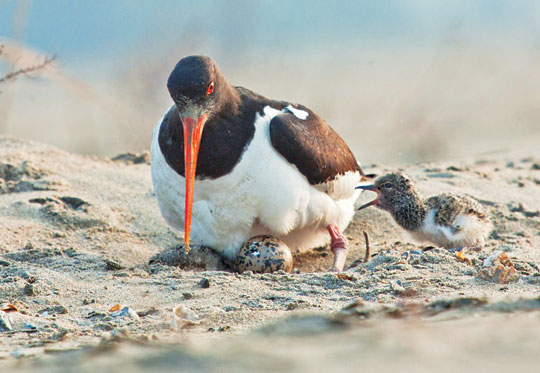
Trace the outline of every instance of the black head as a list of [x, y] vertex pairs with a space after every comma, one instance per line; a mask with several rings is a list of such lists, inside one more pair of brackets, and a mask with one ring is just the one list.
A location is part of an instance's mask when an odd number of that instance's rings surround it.
[[185, 190], [184, 235], [185, 249], [189, 251], [191, 220], [192, 216], [193, 194], [198, 155], [204, 128], [207, 122], [209, 126], [217, 121], [211, 119], [219, 118], [219, 114], [225, 109], [227, 103], [235, 102], [235, 91], [228, 83], [213, 60], [205, 56], [189, 56], [180, 60], [170, 74], [167, 85], [170, 94], [176, 106], [183, 128], [183, 138]]
[[177, 107], [181, 117], [188, 116], [192, 118], [196, 118], [204, 116], [208, 119], [219, 108], [222, 101], [222, 92], [227, 89], [228, 84], [214, 61], [208, 57], [204, 56], [189, 56], [180, 60], [171, 73], [168, 79], [167, 86], [170, 94]]

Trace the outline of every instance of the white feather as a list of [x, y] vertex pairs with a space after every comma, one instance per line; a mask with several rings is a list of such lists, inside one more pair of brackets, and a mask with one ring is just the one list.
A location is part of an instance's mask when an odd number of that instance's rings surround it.
[[[238, 163], [230, 173], [219, 178], [195, 181], [191, 236], [193, 242], [210, 247], [233, 259], [243, 244], [250, 238], [259, 234], [271, 234], [284, 241], [293, 251], [304, 250], [326, 244], [331, 239], [326, 229], [328, 224], [334, 224], [344, 231], [354, 214], [354, 203], [360, 192], [354, 188], [360, 180], [359, 172], [351, 172], [339, 177], [335, 181], [312, 186], [296, 167], [288, 162], [272, 147], [269, 136], [269, 124], [272, 118], [290, 108], [280, 111], [267, 106], [262, 116], [256, 116], [254, 137]], [[163, 217], [171, 227], [183, 231], [184, 221], [184, 201], [185, 187], [184, 178], [171, 169], [162, 155], [158, 142], [159, 131], [162, 121], [154, 129], [151, 154], [152, 174], [154, 187]]]
[[420, 241], [428, 241], [442, 247], [449, 248], [468, 247], [478, 245], [483, 245], [484, 239], [491, 229], [491, 224], [485, 220], [480, 220], [477, 216], [470, 214], [459, 214], [454, 221], [452, 225], [453, 229], [451, 227], [440, 225], [435, 223], [435, 218], [436, 210], [431, 208], [428, 212], [420, 229], [410, 233], [414, 238]]
[[305, 111], [300, 109], [295, 108], [291, 105], [289, 105], [285, 108], [298, 118], [302, 120], [308, 119], [307, 118], [309, 114]]

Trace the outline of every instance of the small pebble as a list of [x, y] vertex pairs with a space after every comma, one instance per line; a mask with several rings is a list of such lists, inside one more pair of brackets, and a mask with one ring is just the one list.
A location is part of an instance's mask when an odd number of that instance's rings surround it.
[[38, 313], [43, 314], [47, 313], [48, 314], [67, 314], [68, 312], [67, 308], [61, 305], [55, 305], [38, 311]]
[[24, 288], [24, 294], [28, 295], [29, 296], [33, 296], [37, 294], [36, 289], [35, 289], [33, 284], [26, 284]]
[[29, 323], [24, 322], [23, 325], [24, 328], [27, 329], [31, 330], [35, 330], [38, 328], [34, 325]]
[[208, 279], [206, 278], [202, 278], [199, 283], [199, 286], [202, 288], [208, 288], [210, 287], [210, 283]]
[[58, 332], [59, 333], [54, 334], [51, 338], [52, 341], [61, 341], [65, 339], [67, 335], [68, 331], [65, 329], [63, 329]]
[[299, 304], [295, 302], [292, 302], [288, 304], [287, 303], [286, 310], [294, 310], [298, 308], [299, 306]]
[[114, 261], [108, 259], [104, 259], [104, 263], [106, 264], [106, 269], [109, 270], [119, 270], [124, 269], [124, 267], [118, 263]]
[[145, 317], [149, 315], [156, 314], [160, 313], [159, 312], [159, 310], [154, 307], [150, 307], [149, 309], [141, 311], [138, 311], [137, 314], [140, 317]]

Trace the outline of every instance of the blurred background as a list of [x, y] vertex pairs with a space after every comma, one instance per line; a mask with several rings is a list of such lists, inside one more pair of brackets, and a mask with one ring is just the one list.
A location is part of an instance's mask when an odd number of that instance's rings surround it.
[[305, 104], [325, 118], [346, 140], [360, 161], [395, 164], [465, 157], [540, 145], [540, 2], [487, 0], [467, 1], [396, 0], [380, 1], [272, 1], [268, 0], [202, 1], [157, 0], [153, 1], [105, 0], [81, 1], [57, 0], [0, 0], [0, 44], [5, 45], [0, 61], [0, 76], [16, 68], [38, 63], [47, 55], [56, 55], [56, 61], [43, 70], [0, 85], [0, 133], [46, 142], [70, 151], [110, 156], [125, 151], [143, 151], [149, 148], [152, 129], [171, 104], [165, 85], [167, 77], [179, 58], [191, 54], [205, 54], [215, 59], [231, 83], [247, 87], [266, 96]]

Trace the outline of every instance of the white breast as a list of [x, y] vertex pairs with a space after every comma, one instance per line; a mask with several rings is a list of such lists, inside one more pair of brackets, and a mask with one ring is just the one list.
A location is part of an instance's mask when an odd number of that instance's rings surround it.
[[491, 229], [491, 225], [488, 221], [480, 220], [477, 216], [469, 214], [459, 214], [453, 223], [454, 230], [449, 227], [440, 225], [435, 223], [435, 218], [436, 210], [431, 208], [428, 212], [421, 228], [418, 232], [413, 233], [413, 237], [419, 240], [428, 241], [442, 247], [449, 248], [468, 247], [478, 245], [483, 245], [485, 238], [489, 233]]
[[[354, 188], [360, 181], [359, 172], [350, 172], [331, 182], [312, 186], [294, 165], [290, 164], [272, 147], [269, 136], [269, 124], [272, 118], [282, 112], [267, 106], [262, 116], [257, 114], [254, 137], [238, 163], [230, 174], [211, 180], [195, 180], [191, 238], [193, 242], [211, 247], [233, 259], [246, 240], [258, 234], [271, 234], [281, 239], [293, 250], [304, 250], [325, 244], [330, 240], [326, 229], [327, 224], [335, 224], [343, 231], [354, 215], [354, 203], [359, 194]], [[161, 121], [154, 129], [151, 154], [152, 176], [160, 209], [167, 223], [176, 230], [183, 230], [184, 220], [184, 178], [171, 169], [164, 158], [157, 143]]]

